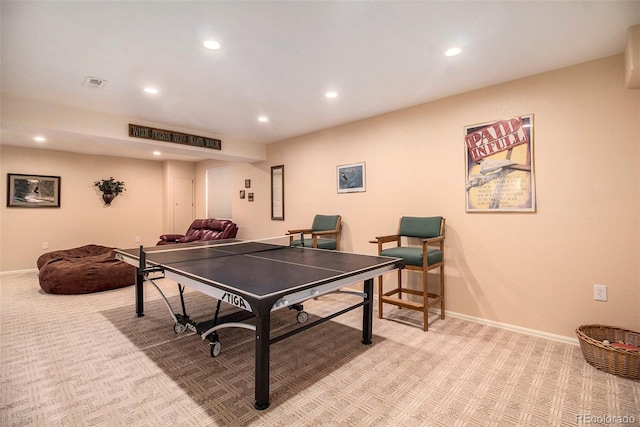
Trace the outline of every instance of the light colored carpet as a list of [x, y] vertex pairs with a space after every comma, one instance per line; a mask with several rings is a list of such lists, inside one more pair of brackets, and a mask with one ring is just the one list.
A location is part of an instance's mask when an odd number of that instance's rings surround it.
[[[153, 287], [146, 286], [145, 318], [134, 318], [134, 287], [86, 295], [68, 296], [43, 294], [35, 274], [22, 274], [0, 276], [1, 321], [0, 326], [0, 425], [5, 426], [483, 426], [544, 426], [607, 425], [626, 420], [628, 425], [640, 425], [640, 383], [598, 371], [587, 364], [577, 346], [512, 332], [450, 317], [432, 322], [426, 334], [408, 310], [385, 309], [385, 313], [407, 316], [407, 323], [374, 319], [372, 346], [361, 345], [361, 310], [357, 310], [271, 346], [271, 407], [264, 411], [254, 410], [254, 348], [251, 331], [227, 328], [219, 333], [223, 348], [220, 357], [210, 358], [208, 344], [192, 333], [174, 334], [168, 310]], [[191, 291], [186, 295], [188, 313], [197, 320], [204, 320], [214, 313], [214, 300]], [[330, 295], [304, 305], [313, 318], [341, 306], [346, 297]], [[274, 328], [282, 330], [296, 324], [294, 311], [282, 310], [274, 314]], [[180, 307], [175, 284], [164, 280], [162, 286], [175, 308]]]

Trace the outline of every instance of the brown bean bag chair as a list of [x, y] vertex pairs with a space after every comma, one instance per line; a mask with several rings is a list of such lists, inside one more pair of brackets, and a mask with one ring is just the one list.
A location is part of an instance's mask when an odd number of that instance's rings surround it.
[[37, 262], [40, 286], [45, 292], [55, 294], [83, 294], [119, 288], [135, 284], [136, 268], [116, 259], [112, 248], [96, 245], [87, 245], [77, 248], [50, 252], [40, 256]]

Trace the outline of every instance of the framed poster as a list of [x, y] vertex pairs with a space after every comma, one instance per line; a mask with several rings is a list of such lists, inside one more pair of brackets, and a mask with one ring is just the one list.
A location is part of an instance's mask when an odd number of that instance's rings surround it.
[[60, 207], [60, 184], [61, 178], [57, 176], [34, 175], [14, 174], [9, 173], [7, 176], [7, 207], [37, 208]]
[[536, 206], [533, 152], [533, 114], [465, 127], [464, 132], [466, 171], [466, 212], [535, 212]]
[[337, 192], [341, 193], [362, 192], [366, 191], [365, 162], [350, 164], [337, 166]]
[[271, 167], [271, 220], [284, 220], [284, 165], [280, 165]]

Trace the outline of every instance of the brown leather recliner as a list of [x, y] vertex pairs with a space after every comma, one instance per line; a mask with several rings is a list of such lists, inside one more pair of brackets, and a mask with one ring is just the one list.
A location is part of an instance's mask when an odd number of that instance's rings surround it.
[[233, 221], [210, 218], [206, 219], [195, 219], [185, 234], [165, 234], [161, 235], [157, 245], [163, 245], [179, 243], [186, 243], [196, 241], [218, 240], [235, 238], [238, 231], [238, 227]]

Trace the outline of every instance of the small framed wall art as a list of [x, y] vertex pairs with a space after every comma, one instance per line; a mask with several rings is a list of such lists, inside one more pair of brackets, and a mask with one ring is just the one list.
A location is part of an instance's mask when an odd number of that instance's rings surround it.
[[365, 162], [357, 163], [337, 166], [337, 192], [340, 193], [362, 192], [366, 191]]

